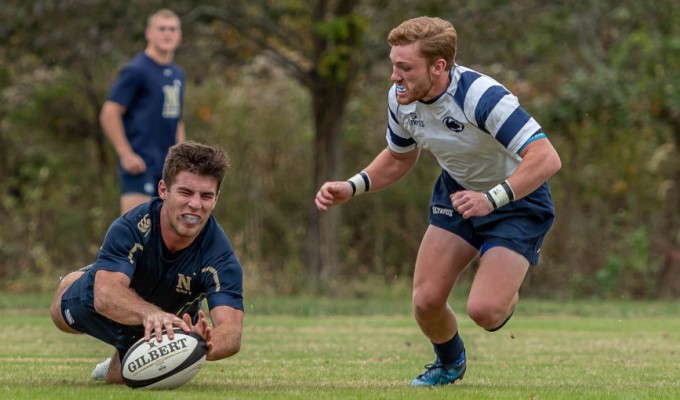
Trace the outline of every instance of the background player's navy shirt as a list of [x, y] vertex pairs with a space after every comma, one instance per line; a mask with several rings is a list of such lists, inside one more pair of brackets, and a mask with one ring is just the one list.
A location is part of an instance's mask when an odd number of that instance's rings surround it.
[[224, 305], [243, 311], [242, 284], [242, 268], [225, 233], [212, 215], [202, 231], [189, 247], [173, 254], [169, 254], [162, 241], [160, 226], [160, 212], [162, 201], [156, 198], [133, 209], [116, 220], [110, 227], [93, 267], [82, 278], [90, 281], [83, 286], [90, 292], [85, 296], [88, 302], [93, 300], [93, 285], [95, 272], [99, 270], [119, 271], [131, 278], [131, 288], [145, 300], [158, 306], [164, 310], [179, 315], [186, 311], [196, 311], [188, 308], [206, 297], [209, 308]]
[[126, 112], [123, 116], [123, 122], [126, 135], [134, 151], [146, 161], [148, 174], [160, 180], [163, 164], [169, 147], [176, 143], [177, 128], [182, 116], [185, 75], [182, 69], [174, 62], [167, 65], [158, 64], [144, 53], [140, 51], [129, 63], [123, 67], [109, 93], [107, 99], [126, 107]]

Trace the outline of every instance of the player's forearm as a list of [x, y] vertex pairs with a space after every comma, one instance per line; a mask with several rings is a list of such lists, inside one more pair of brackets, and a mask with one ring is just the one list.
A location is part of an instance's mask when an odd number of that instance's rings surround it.
[[98, 313], [112, 320], [125, 325], [142, 325], [145, 316], [154, 313], [163, 312], [160, 308], [152, 304], [145, 301], [128, 287], [118, 284], [105, 284], [99, 285], [95, 284], [94, 301], [95, 308]]
[[178, 124], [176, 135], [176, 142], [179, 143], [183, 143], [186, 141], [186, 137], [184, 125], [182, 121], [181, 120]]
[[219, 306], [212, 309], [210, 312], [211, 319], [213, 323], [212, 336], [213, 347], [207, 356], [207, 359], [213, 361], [229, 357], [239, 352], [241, 344], [241, 335], [243, 323], [243, 311], [238, 310], [227, 306]]
[[410, 171], [417, 162], [419, 155], [419, 151], [415, 150], [407, 153], [398, 153], [392, 152], [389, 148], [385, 148], [364, 170], [370, 178], [371, 182], [371, 187], [370, 191], [376, 191], [385, 188], [398, 181]]
[[554, 148], [547, 139], [541, 139], [531, 144], [527, 147], [527, 151], [523, 154], [523, 159], [514, 173], [508, 178], [508, 182], [512, 188], [516, 199], [521, 198], [533, 192], [544, 182], [558, 171], [561, 167], [561, 161], [559, 156]]
[[123, 157], [128, 154], [133, 152], [125, 133], [120, 107], [107, 103], [106, 103], [100, 115], [100, 124], [105, 134], [111, 143], [119, 157]]
[[226, 358], [234, 355], [240, 351], [241, 343], [241, 329], [237, 329], [226, 325], [223, 325], [213, 329], [213, 337], [212, 339], [214, 346], [213, 350], [207, 355], [207, 360], [214, 361]]

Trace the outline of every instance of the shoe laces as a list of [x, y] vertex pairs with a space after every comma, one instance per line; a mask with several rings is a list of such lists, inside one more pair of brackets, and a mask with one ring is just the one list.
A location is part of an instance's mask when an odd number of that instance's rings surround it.
[[444, 365], [438, 357], [433, 363], [426, 364], [424, 367], [425, 369], [417, 378], [421, 378], [430, 374], [434, 371], [441, 368], [443, 369]]

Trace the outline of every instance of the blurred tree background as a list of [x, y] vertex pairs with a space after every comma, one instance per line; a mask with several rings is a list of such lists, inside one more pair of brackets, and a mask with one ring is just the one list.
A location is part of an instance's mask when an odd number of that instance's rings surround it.
[[[516, 94], [527, 110], [542, 124], [563, 159], [563, 169], [550, 181], [559, 216], [543, 247], [541, 264], [531, 272], [523, 288], [524, 295], [554, 298], [677, 298], [680, 294], [680, 27], [680, 5], [670, 0], [479, 1], [295, 0], [128, 1], [118, 0], [4, 0], [0, 5], [0, 253], [0, 289], [7, 291], [51, 291], [59, 275], [93, 261], [108, 225], [119, 215], [115, 154], [98, 127], [98, 113], [119, 68], [143, 46], [146, 16], [165, 6], [182, 16], [184, 40], [175, 58], [188, 74], [185, 121], [189, 138], [222, 146], [232, 155], [232, 171], [225, 181], [215, 214], [230, 237], [245, 268], [247, 295], [321, 293], [342, 296], [364, 296], [376, 290], [408, 290], [419, 241], [426, 227], [429, 193], [440, 169], [427, 154], [404, 180], [383, 192], [360, 197], [326, 215], [314, 211], [313, 196], [322, 180], [348, 178], [368, 163], [385, 145], [386, 97], [391, 69], [386, 33], [404, 19], [426, 14], [451, 20], [459, 34], [458, 63], [494, 76]], [[458, 284], [467, 285], [474, 268]]]

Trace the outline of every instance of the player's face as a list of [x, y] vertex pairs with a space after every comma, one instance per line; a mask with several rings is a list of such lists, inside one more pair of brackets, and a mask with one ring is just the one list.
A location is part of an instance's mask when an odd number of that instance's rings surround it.
[[161, 213], [161, 227], [166, 245], [173, 250], [173, 244], [177, 244], [179, 248], [185, 247], [199, 234], [207, 222], [217, 200], [217, 180], [210, 176], [200, 175], [182, 171], [176, 177], [171, 187], [167, 187], [164, 181], [159, 182], [159, 196], [165, 201]]
[[164, 53], [174, 52], [179, 45], [181, 40], [181, 32], [180, 21], [175, 18], [170, 18], [158, 16], [153, 18], [146, 30], [146, 38], [150, 46], [154, 48], [156, 51]]
[[433, 93], [434, 80], [431, 67], [427, 65], [427, 60], [420, 55], [415, 44], [399, 46], [392, 46], [390, 54], [390, 58], [393, 65], [391, 79], [397, 86], [397, 101], [401, 104], [408, 104], [418, 100], [429, 100], [439, 95], [441, 93]]

